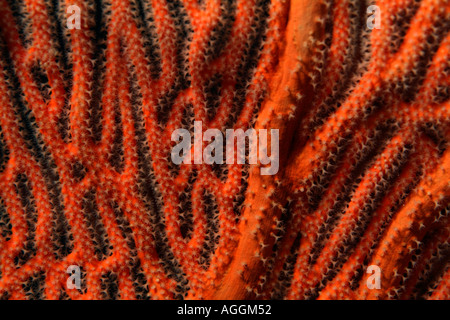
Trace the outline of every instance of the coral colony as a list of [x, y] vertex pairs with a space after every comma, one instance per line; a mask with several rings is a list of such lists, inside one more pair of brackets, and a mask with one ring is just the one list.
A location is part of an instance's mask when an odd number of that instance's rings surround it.
[[[79, 0], [0, 0], [0, 299], [450, 299], [450, 92], [450, 0]], [[183, 307], [181, 313], [197, 312]]]

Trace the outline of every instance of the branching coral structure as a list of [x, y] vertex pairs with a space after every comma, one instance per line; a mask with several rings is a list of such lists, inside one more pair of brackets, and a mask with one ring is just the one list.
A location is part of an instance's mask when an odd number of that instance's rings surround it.
[[[450, 299], [450, 150], [450, 1], [444, 0], [131, 0], [0, 0], [0, 298], [7, 299]], [[174, 164], [171, 158], [174, 130], [181, 128], [193, 133], [195, 121], [201, 121], [203, 132], [209, 129], [279, 129], [279, 171], [272, 175], [260, 175], [264, 163]], [[69, 267], [80, 267], [80, 288], [68, 288]], [[370, 7], [377, 9], [379, 24], [373, 28]], [[73, 14], [79, 14], [79, 26], [73, 27]], [[380, 271], [375, 287], [371, 270]]]

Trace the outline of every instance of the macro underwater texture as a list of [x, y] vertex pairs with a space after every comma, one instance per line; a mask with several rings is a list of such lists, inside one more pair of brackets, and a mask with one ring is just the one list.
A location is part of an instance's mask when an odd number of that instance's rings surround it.
[[[0, 298], [7, 299], [450, 299], [450, 149], [450, 0], [115, 0], [0, 0]], [[171, 162], [172, 132], [181, 127], [193, 132], [195, 121], [202, 121], [204, 129], [279, 129], [279, 172], [273, 175], [260, 175], [261, 164], [175, 164]], [[67, 289], [68, 266], [81, 267], [81, 288]], [[379, 6], [381, 23], [378, 29], [367, 27], [369, 5]], [[380, 267], [380, 288], [370, 288], [368, 266]], [[68, 28], [71, 5], [80, 7], [80, 28]]]

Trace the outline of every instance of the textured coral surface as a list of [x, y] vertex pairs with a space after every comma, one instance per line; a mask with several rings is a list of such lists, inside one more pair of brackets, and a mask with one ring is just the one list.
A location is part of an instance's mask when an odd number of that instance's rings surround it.
[[[450, 100], [450, 0], [141, 0], [0, 0], [0, 298], [12, 299], [450, 299]], [[194, 121], [201, 121], [205, 129], [279, 129], [280, 169], [276, 175], [260, 175], [261, 164], [175, 164], [171, 162], [172, 132], [180, 127], [194, 132]], [[81, 289], [67, 288], [67, 268], [74, 264], [82, 269]], [[378, 5], [381, 21], [379, 28], [368, 29], [369, 5]], [[67, 28], [72, 5], [80, 7], [81, 28]], [[380, 288], [370, 289], [369, 265], [380, 267]]]

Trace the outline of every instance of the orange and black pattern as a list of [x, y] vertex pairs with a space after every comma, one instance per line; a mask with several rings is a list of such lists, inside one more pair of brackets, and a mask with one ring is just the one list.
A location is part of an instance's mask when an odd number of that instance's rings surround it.
[[[0, 298], [9, 299], [450, 299], [450, 101], [450, 0], [85, 0], [0, 0]], [[171, 160], [172, 132], [180, 127], [194, 133], [194, 121], [202, 121], [204, 129], [280, 129], [280, 171], [272, 176], [261, 176], [259, 165], [225, 164], [221, 165], [191, 164], [174, 165]], [[74, 264], [82, 269], [81, 289], [67, 289], [67, 268]], [[369, 5], [378, 5], [382, 16], [379, 30], [366, 27]], [[381, 289], [369, 289], [367, 268], [374, 264], [381, 269]], [[81, 28], [69, 29], [67, 8], [73, 5], [80, 7]]]

